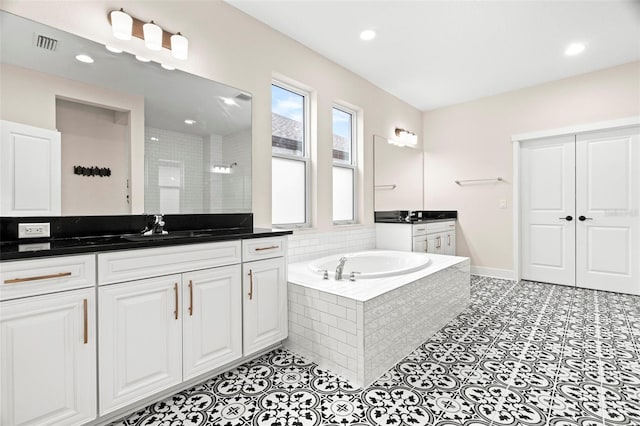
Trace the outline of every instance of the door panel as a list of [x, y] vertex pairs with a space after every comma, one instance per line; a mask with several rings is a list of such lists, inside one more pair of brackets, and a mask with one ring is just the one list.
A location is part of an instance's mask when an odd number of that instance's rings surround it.
[[242, 330], [241, 265], [228, 266], [187, 273], [183, 274], [183, 380], [187, 380], [242, 357]]
[[576, 248], [578, 253], [577, 274], [577, 285], [581, 287], [635, 294], [640, 294], [640, 245], [640, 133], [638, 128], [603, 132], [596, 132], [578, 136], [576, 144], [576, 165], [577, 192], [576, 215], [585, 217], [584, 221], [577, 220]]
[[575, 285], [575, 251], [566, 249], [574, 246], [575, 236], [575, 220], [566, 220], [567, 215], [574, 218], [575, 195], [575, 141], [573, 136], [562, 136], [540, 141], [524, 142], [521, 147], [521, 208], [522, 262], [522, 279], [569, 285]]

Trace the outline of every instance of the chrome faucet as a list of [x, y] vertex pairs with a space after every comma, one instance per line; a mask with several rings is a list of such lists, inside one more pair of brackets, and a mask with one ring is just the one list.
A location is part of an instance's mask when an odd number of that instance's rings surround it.
[[339, 264], [337, 265], [334, 277], [335, 280], [342, 280], [343, 271], [344, 265], [348, 259], [345, 257], [341, 257], [339, 261]]
[[162, 214], [155, 214], [154, 217], [154, 222], [151, 227], [147, 226], [143, 232], [143, 236], [156, 235], [165, 235], [169, 233], [163, 229], [165, 222]]

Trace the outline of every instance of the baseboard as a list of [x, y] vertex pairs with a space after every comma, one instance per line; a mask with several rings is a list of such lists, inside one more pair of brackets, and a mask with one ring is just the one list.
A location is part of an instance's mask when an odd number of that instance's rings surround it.
[[515, 279], [513, 270], [486, 267], [476, 266], [471, 265], [470, 270], [471, 274], [490, 277], [497, 278], [513, 280]]

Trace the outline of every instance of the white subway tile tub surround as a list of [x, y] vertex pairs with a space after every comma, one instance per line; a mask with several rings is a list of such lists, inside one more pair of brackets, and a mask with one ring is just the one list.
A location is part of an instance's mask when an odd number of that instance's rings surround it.
[[295, 263], [343, 252], [350, 252], [368, 250], [375, 248], [375, 228], [365, 228], [355, 229], [348, 227], [349, 228], [326, 232], [293, 231], [295, 232], [289, 236], [288, 253], [288, 259], [290, 263]]
[[359, 386], [366, 386], [417, 347], [468, 306], [470, 302], [470, 270], [468, 258], [437, 255], [432, 255], [432, 264], [424, 270], [396, 277], [364, 280], [355, 282], [324, 280], [308, 269], [307, 262], [289, 265], [289, 337], [285, 342], [286, 347], [306, 357], [319, 365], [349, 379]]

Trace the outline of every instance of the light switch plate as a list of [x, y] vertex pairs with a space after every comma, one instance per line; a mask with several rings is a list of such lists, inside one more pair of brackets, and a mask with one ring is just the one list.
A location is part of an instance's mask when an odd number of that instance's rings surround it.
[[499, 208], [502, 209], [506, 209], [507, 207], [507, 201], [505, 199], [501, 199], [500, 201], [499, 199]]
[[50, 237], [50, 223], [18, 223], [18, 239], [27, 238], [37, 238]]

